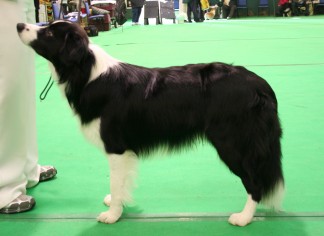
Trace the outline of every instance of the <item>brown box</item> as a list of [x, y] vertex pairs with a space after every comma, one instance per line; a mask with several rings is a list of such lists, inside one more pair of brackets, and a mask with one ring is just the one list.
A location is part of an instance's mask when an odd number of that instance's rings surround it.
[[98, 29], [100, 31], [109, 31], [111, 27], [111, 22], [110, 15], [105, 13], [104, 18], [99, 18], [89, 19], [88, 22], [89, 25], [95, 25]]

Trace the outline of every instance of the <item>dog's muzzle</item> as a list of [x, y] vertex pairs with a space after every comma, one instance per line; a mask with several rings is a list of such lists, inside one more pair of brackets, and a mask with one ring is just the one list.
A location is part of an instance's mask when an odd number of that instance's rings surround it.
[[37, 33], [40, 28], [39, 26], [31, 24], [19, 23], [18, 22], [17, 27], [16, 25], [17, 31], [21, 40], [24, 44], [28, 45], [32, 42], [37, 39]]

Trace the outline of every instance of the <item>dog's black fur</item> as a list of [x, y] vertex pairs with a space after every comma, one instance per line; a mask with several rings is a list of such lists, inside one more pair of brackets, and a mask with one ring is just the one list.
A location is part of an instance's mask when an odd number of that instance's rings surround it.
[[147, 68], [120, 62], [116, 66], [109, 67], [96, 78], [90, 81], [90, 74], [97, 62], [93, 52], [89, 47], [89, 42], [85, 32], [76, 25], [63, 22], [58, 22], [38, 31], [36, 39], [29, 44], [36, 52], [50, 61], [54, 66], [58, 75], [59, 83], [66, 85], [65, 92], [69, 103], [81, 120], [82, 124], [86, 124], [97, 118], [101, 119], [100, 133], [107, 153], [121, 154], [128, 150], [132, 150], [138, 155], [150, 153], [153, 149], [162, 145], [167, 145], [171, 150], [190, 145], [199, 138], [209, 141], [216, 149], [220, 157], [233, 173], [240, 177], [248, 193], [252, 195], [254, 201], [259, 202], [272, 193], [276, 184], [283, 181], [283, 175], [281, 165], [281, 155], [280, 138], [282, 133], [278, 117], [278, 108], [275, 94], [267, 82], [257, 75], [241, 66], [234, 66], [222, 63], [194, 64], [164, 68]]

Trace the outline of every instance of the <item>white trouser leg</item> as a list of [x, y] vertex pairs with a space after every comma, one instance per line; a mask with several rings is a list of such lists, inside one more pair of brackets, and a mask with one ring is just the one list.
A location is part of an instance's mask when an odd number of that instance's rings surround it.
[[[2, 11], [2, 17], [7, 20], [0, 21], [0, 30], [1, 34], [0, 41], [0, 77], [0, 209], [22, 194], [26, 194], [26, 186], [28, 181], [37, 182], [39, 177], [39, 168], [37, 164], [36, 129], [35, 112], [35, 94], [34, 55], [31, 49], [22, 44], [17, 36], [16, 25], [19, 22], [26, 22], [27, 18], [26, 9], [20, 4], [9, 1], [0, 1], [0, 8]], [[32, 5], [32, 1], [28, 1]]]
[[[26, 97], [26, 105], [28, 108], [26, 118], [26, 123], [28, 124], [27, 131], [27, 136], [26, 138], [28, 143], [27, 148], [27, 162], [25, 168], [25, 173], [28, 181], [27, 188], [35, 186], [39, 181], [40, 169], [40, 165], [38, 165], [38, 153], [36, 127], [36, 101], [35, 96], [36, 92], [35, 90], [36, 86], [35, 79], [35, 59], [31, 60], [28, 60], [27, 68], [30, 70], [26, 73], [33, 73], [33, 79], [27, 80], [27, 87], [25, 88], [28, 92], [29, 96]], [[35, 23], [35, 9], [33, 1], [28, 0], [24, 0], [24, 10], [26, 18], [25, 22], [30, 23]], [[34, 58], [35, 54], [33, 50], [28, 50], [29, 52], [28, 58]], [[31, 49], [28, 46], [27, 49]]]

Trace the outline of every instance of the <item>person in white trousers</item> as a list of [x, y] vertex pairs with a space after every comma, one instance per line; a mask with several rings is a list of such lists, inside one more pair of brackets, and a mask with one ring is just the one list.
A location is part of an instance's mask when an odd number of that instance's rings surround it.
[[36, 202], [33, 197], [26, 195], [26, 189], [37, 185], [39, 181], [47, 180], [53, 178], [57, 172], [55, 168], [51, 166], [40, 166], [38, 163], [38, 155], [36, 137], [35, 70], [34, 57], [34, 52], [20, 42], [15, 25], [20, 22], [24, 22], [35, 23], [35, 9], [33, 0], [0, 0], [1, 17], [0, 24], [0, 30], [1, 34], [0, 39], [0, 213], [16, 213], [32, 209]]

